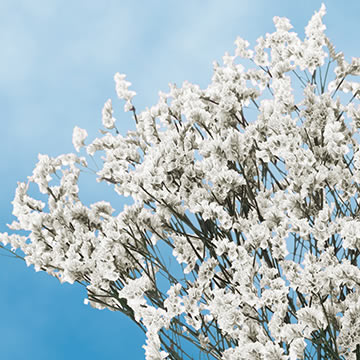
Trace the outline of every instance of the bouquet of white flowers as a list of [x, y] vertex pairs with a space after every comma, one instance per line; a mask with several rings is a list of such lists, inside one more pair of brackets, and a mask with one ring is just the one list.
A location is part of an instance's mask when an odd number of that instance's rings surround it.
[[[125, 100], [125, 110], [133, 113], [137, 129], [122, 136], [116, 128], [111, 99], [106, 102], [103, 111], [103, 136], [86, 145], [87, 131], [75, 126], [72, 143], [78, 153], [84, 146], [89, 157], [100, 151], [104, 152], [102, 167], [96, 171], [99, 180], [111, 184], [118, 195], [132, 196], [133, 203], [117, 214], [108, 202], [97, 202], [88, 207], [79, 200], [78, 179], [82, 168], [90, 168], [85, 157], [69, 154], [53, 158], [42, 154], [28, 183], [19, 183], [13, 204], [17, 221], [10, 225], [11, 230], [27, 230], [28, 236], [1, 234], [0, 239], [4, 245], [10, 244], [13, 252], [20, 248], [27, 263], [56, 277], [62, 282], [81, 283], [87, 287], [88, 301], [95, 308], [106, 308], [125, 313], [146, 332], [146, 359], [193, 359], [192, 346], [209, 359], [360, 359], [360, 268], [360, 213], [358, 194], [360, 179], [359, 129], [360, 125], [359, 89], [360, 59], [354, 57], [349, 64], [325, 35], [322, 20], [325, 10], [324, 4], [306, 26], [304, 40], [299, 39], [287, 18], [274, 17], [276, 31], [258, 39], [254, 50], [248, 50], [249, 42], [237, 38], [235, 55], [225, 54], [223, 66], [215, 63], [212, 81], [205, 90], [186, 81], [181, 88], [171, 85], [168, 93], [160, 93], [158, 104], [138, 114], [131, 101], [135, 95], [124, 75], [115, 74], [116, 89], [119, 98]], [[29, 183], [36, 183], [42, 193], [48, 196], [47, 204], [28, 196]], [[165, 260], [165, 254], [177, 260], [170, 265]]]

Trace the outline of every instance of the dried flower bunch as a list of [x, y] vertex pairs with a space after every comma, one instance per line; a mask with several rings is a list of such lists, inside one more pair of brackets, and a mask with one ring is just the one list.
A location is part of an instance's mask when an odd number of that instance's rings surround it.
[[[117, 194], [131, 197], [134, 203], [116, 215], [110, 203], [100, 201], [87, 207], [79, 199], [78, 179], [82, 168], [90, 168], [85, 157], [69, 154], [52, 158], [42, 154], [28, 183], [19, 183], [13, 204], [17, 221], [10, 225], [11, 230], [27, 230], [28, 236], [0, 234], [1, 243], [24, 252], [26, 263], [57, 277], [60, 281], [85, 284], [91, 306], [124, 312], [146, 332], [145, 359], [192, 359], [197, 350], [207, 359], [360, 359], [360, 269], [360, 210], [358, 200], [360, 177], [359, 129], [360, 125], [359, 89], [360, 59], [355, 57], [349, 64], [325, 35], [322, 20], [326, 10], [324, 4], [308, 23], [303, 41], [293, 32], [289, 19], [274, 17], [276, 31], [258, 39], [254, 49], [250, 51], [248, 42], [238, 38], [234, 55], [225, 54], [222, 65], [215, 63], [213, 79], [207, 89], [185, 82], [181, 88], [170, 85], [169, 93], [159, 93], [159, 103], [138, 114], [132, 102], [135, 94], [124, 75], [115, 74], [117, 96], [126, 101], [125, 110], [133, 113], [137, 128], [123, 136], [117, 131], [111, 99], [103, 107], [103, 135], [86, 146], [87, 132], [75, 126], [72, 143], [78, 153], [84, 146], [89, 158], [97, 152], [104, 152], [102, 167], [97, 172], [97, 180], [109, 183]], [[47, 194], [47, 204], [28, 196], [29, 183], [37, 184], [41, 193]], [[177, 261], [170, 265], [163, 254], [171, 254]]]

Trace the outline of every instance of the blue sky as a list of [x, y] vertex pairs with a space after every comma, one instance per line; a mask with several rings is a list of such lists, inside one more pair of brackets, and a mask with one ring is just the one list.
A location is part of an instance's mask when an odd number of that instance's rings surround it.
[[[138, 110], [155, 104], [159, 90], [167, 91], [169, 81], [180, 85], [186, 80], [205, 87], [210, 80], [213, 60], [220, 61], [225, 51], [234, 52], [234, 41], [238, 35], [254, 44], [257, 37], [274, 30], [272, 19], [275, 15], [289, 17], [297, 33], [302, 36], [304, 28], [314, 11], [320, 9], [321, 1], [244, 0], [202, 1], [120, 1], [0, 0], [0, 113], [1, 131], [0, 152], [1, 156], [0, 217], [0, 231], [7, 231], [6, 224], [13, 221], [11, 201], [18, 181], [26, 181], [37, 161], [38, 152], [54, 156], [73, 151], [71, 137], [74, 126], [86, 128], [91, 138], [96, 137], [101, 126], [101, 109], [107, 98], [112, 98], [119, 129], [124, 135], [133, 125], [130, 115], [122, 113], [123, 104], [116, 100], [113, 77], [116, 72], [125, 73], [138, 95], [133, 100]], [[144, 335], [127, 318], [117, 313], [96, 310], [84, 305], [85, 290], [78, 286], [63, 284], [43, 273], [36, 273], [21, 261], [0, 256], [0, 307], [1, 359], [21, 360], [100, 359], [144, 359]], [[360, 55], [358, 36], [358, 15], [360, 11], [360, 2], [353, 0], [343, 1], [326, 1], [327, 11], [325, 21], [328, 35], [338, 50], [342, 50], [347, 58]], [[104, 198], [120, 205], [121, 201], [108, 187], [97, 184], [93, 178], [82, 182], [81, 198], [87, 204]]]

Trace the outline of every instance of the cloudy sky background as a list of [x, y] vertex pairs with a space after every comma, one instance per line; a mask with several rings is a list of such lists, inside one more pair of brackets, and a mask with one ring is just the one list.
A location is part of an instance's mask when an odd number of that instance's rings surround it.
[[[305, 26], [315, 10], [320, 9], [321, 1], [234, 0], [212, 1], [120, 1], [0, 0], [0, 108], [1, 138], [0, 231], [8, 231], [5, 224], [13, 221], [11, 201], [18, 181], [26, 181], [37, 161], [38, 152], [54, 156], [74, 151], [71, 140], [73, 126], [86, 127], [91, 139], [98, 136], [101, 125], [101, 110], [105, 101], [111, 96], [121, 134], [133, 127], [131, 115], [122, 113], [123, 104], [116, 99], [113, 77], [116, 72], [125, 73], [138, 95], [133, 100], [139, 111], [156, 103], [158, 91], [167, 91], [169, 81], [180, 86], [185, 79], [206, 88], [211, 78], [213, 60], [221, 61], [225, 51], [234, 52], [234, 41], [238, 35], [254, 44], [258, 37], [274, 30], [272, 19], [275, 15], [289, 17], [297, 33], [303, 36]], [[21, 261], [0, 256], [0, 358], [13, 360], [108, 359], [144, 359], [144, 335], [129, 320], [120, 314], [95, 310], [83, 304], [85, 292], [80, 286], [63, 284], [43, 273], [36, 273]], [[348, 0], [345, 4], [334, 0], [325, 2], [328, 12], [325, 18], [328, 35], [338, 50], [342, 50], [348, 59], [360, 55], [358, 36], [358, 15], [360, 11], [360, 2]], [[104, 198], [121, 207], [118, 196], [89, 178], [82, 182], [81, 198], [87, 204]]]

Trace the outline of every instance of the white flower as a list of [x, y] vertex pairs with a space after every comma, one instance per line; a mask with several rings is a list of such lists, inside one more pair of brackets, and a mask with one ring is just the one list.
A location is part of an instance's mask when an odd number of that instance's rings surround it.
[[87, 137], [88, 135], [87, 131], [76, 126], [75, 127], [73, 131], [72, 141], [75, 148], [78, 153], [82, 147], [85, 146], [84, 141]]
[[116, 73], [114, 77], [114, 78], [116, 85], [116, 91], [119, 98], [120, 99], [126, 100], [126, 105], [125, 103], [124, 110], [129, 112], [132, 108], [131, 102], [132, 98], [136, 95], [136, 92], [128, 90], [128, 88], [131, 84], [131, 83], [125, 80], [126, 76], [127, 75], [123, 74]]
[[247, 50], [247, 47], [249, 47], [249, 42], [245, 40], [240, 37], [237, 37], [235, 44], [237, 47], [235, 51], [235, 55], [241, 58], [251, 58], [253, 55], [253, 51], [249, 50]]
[[278, 31], [282, 31], [287, 32], [292, 28], [292, 26], [288, 18], [275, 16], [273, 19], [274, 24]]
[[[141, 324], [147, 334], [146, 359], [153, 360], [168, 358], [161, 345], [164, 331], [171, 332], [178, 320], [186, 336], [195, 336], [203, 347], [219, 346], [207, 334], [213, 332], [235, 346], [213, 352], [220, 359], [301, 359], [313, 331], [328, 331], [330, 320], [339, 331], [339, 344], [349, 349], [359, 343], [360, 327], [358, 323], [360, 271], [355, 260], [360, 244], [360, 221], [358, 217], [357, 185], [360, 181], [360, 148], [359, 144], [360, 110], [352, 104], [340, 105], [341, 92], [352, 91], [355, 100], [359, 83], [343, 81], [345, 75], [359, 73], [360, 59], [354, 59], [349, 65], [337, 55], [333, 86], [327, 91], [326, 83], [316, 84], [318, 76], [299, 78], [288, 72], [296, 68], [313, 71], [323, 64], [325, 56], [322, 17], [326, 11], [323, 5], [307, 26], [305, 41], [299, 39], [286, 18], [274, 17], [276, 32], [259, 39], [253, 55], [246, 40], [237, 38], [235, 56], [224, 55], [225, 66], [216, 65], [212, 82], [206, 90], [186, 82], [181, 88], [171, 85], [169, 94], [160, 93], [159, 103], [138, 114], [136, 131], [129, 131], [125, 137], [106, 130], [86, 148], [89, 155], [103, 151], [102, 164], [97, 170], [98, 180], [110, 183], [120, 195], [130, 195], [135, 201], [115, 215], [111, 204], [102, 200], [87, 207], [80, 201], [78, 182], [81, 166], [87, 167], [85, 160], [71, 153], [54, 158], [40, 154], [38, 163], [28, 183], [19, 183], [13, 203], [15, 220], [9, 229], [30, 231], [27, 237], [0, 233], [0, 242], [22, 250], [27, 264], [48, 272], [62, 281], [87, 283], [90, 306], [123, 311]], [[125, 102], [125, 111], [133, 111], [132, 98], [135, 94], [123, 75], [116, 73], [115, 78], [117, 96]], [[111, 99], [102, 108], [102, 124], [107, 129], [115, 128]], [[74, 127], [72, 143], [79, 152], [87, 136], [86, 130]], [[34, 183], [48, 199], [47, 204], [28, 196]], [[249, 58], [261, 66], [248, 69], [236, 57]], [[295, 99], [300, 93], [293, 87], [299, 80], [304, 101]], [[179, 264], [162, 263], [162, 258], [173, 260]], [[178, 351], [175, 346], [164, 350]]]
[[104, 105], [102, 112], [102, 123], [105, 128], [109, 129], [113, 129], [115, 125], [115, 118], [113, 118], [112, 113], [113, 115], [112, 103], [111, 99], [108, 99]]

